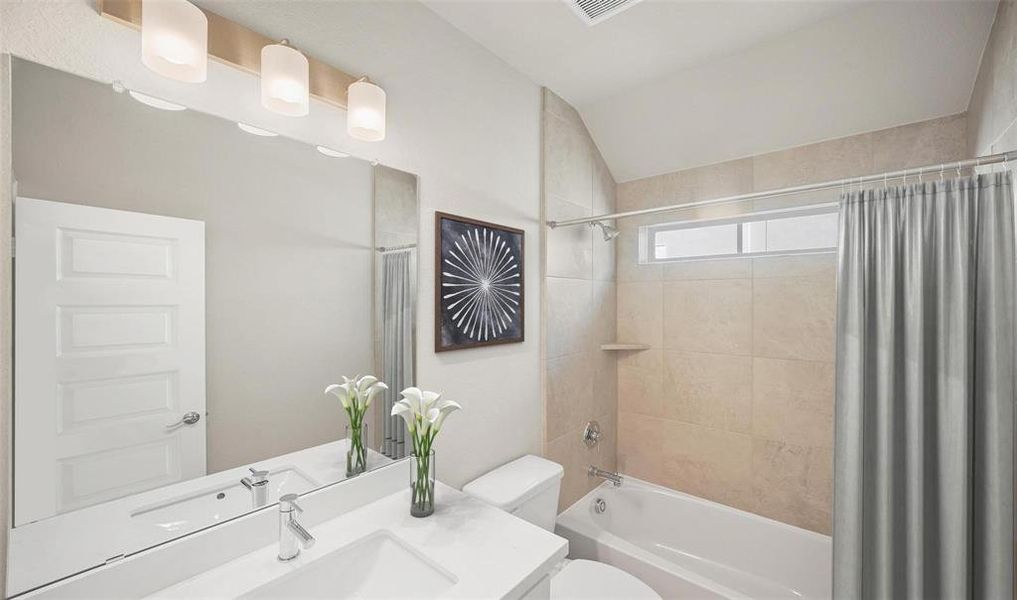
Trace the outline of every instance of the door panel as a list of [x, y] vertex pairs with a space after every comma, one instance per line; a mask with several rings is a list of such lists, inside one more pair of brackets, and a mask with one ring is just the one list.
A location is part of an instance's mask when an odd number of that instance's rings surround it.
[[52, 515], [205, 474], [205, 418], [192, 425], [172, 426], [189, 410], [205, 415], [204, 314], [204, 223], [196, 221], [18, 197], [15, 207], [16, 258], [15, 269], [15, 525], [19, 525]]

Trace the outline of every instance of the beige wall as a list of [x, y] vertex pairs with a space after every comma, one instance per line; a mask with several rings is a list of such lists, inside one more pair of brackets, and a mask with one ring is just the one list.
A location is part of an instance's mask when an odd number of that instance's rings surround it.
[[982, 59], [968, 110], [968, 150], [972, 155], [1017, 150], [1017, 127], [1013, 126], [1017, 118], [1017, 8], [1011, 0], [1002, 0], [998, 5], [996, 17]]
[[[583, 226], [552, 230], [545, 227], [543, 347], [544, 455], [565, 467], [559, 506], [563, 510], [597, 484], [585, 472], [590, 464], [615, 470], [616, 362], [614, 354], [600, 350], [600, 344], [615, 340], [615, 268], [614, 243], [603, 241], [599, 231]], [[565, 219], [613, 212], [615, 207], [615, 183], [576, 110], [545, 88], [543, 118], [543, 206], [545, 219]], [[605, 437], [596, 448], [587, 448], [581, 440], [585, 424], [593, 418], [599, 422]]]
[[[652, 349], [618, 357], [618, 464], [627, 474], [819, 532], [831, 532], [835, 295], [835, 255], [691, 262], [666, 265], [638, 265], [636, 237], [639, 225], [673, 219], [674, 215], [625, 220], [618, 242], [618, 337], [623, 341], [651, 344]], [[964, 158], [966, 117], [959, 115], [619, 184], [617, 194], [618, 210], [629, 210], [777, 188]], [[811, 200], [807, 197], [757, 201], [755, 209]], [[699, 210], [699, 216], [729, 213], [745, 208], [719, 207]], [[837, 192], [825, 192], [810, 199], [836, 200]]]

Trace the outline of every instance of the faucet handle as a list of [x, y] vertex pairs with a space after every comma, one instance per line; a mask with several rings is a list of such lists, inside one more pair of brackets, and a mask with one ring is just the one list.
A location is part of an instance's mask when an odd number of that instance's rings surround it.
[[269, 470], [260, 470], [253, 467], [249, 467], [249, 471], [251, 472], [252, 476], [253, 483], [257, 484], [266, 482], [269, 474]]
[[302, 513], [303, 509], [297, 504], [298, 494], [286, 494], [279, 498], [280, 512], [289, 512], [295, 509], [298, 513]]

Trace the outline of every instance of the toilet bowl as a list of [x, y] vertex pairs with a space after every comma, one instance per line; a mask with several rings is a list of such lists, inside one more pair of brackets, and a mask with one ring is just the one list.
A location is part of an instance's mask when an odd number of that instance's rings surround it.
[[[527, 455], [500, 467], [465, 485], [462, 492], [553, 532], [563, 469], [560, 464], [532, 455]], [[551, 578], [551, 599], [558, 600], [616, 599], [621, 600], [660, 600], [661, 596], [637, 578], [613, 566], [589, 560], [566, 560]]]

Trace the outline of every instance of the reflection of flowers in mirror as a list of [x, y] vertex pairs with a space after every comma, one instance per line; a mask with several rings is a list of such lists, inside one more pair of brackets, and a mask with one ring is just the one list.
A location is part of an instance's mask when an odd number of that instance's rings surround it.
[[349, 449], [347, 453], [347, 477], [362, 473], [366, 470], [367, 458], [366, 440], [364, 438], [364, 417], [375, 396], [383, 390], [387, 390], [388, 386], [373, 376], [364, 376], [356, 375], [351, 379], [343, 375], [343, 383], [329, 385], [325, 390], [325, 394], [330, 394], [338, 398], [349, 419]]

